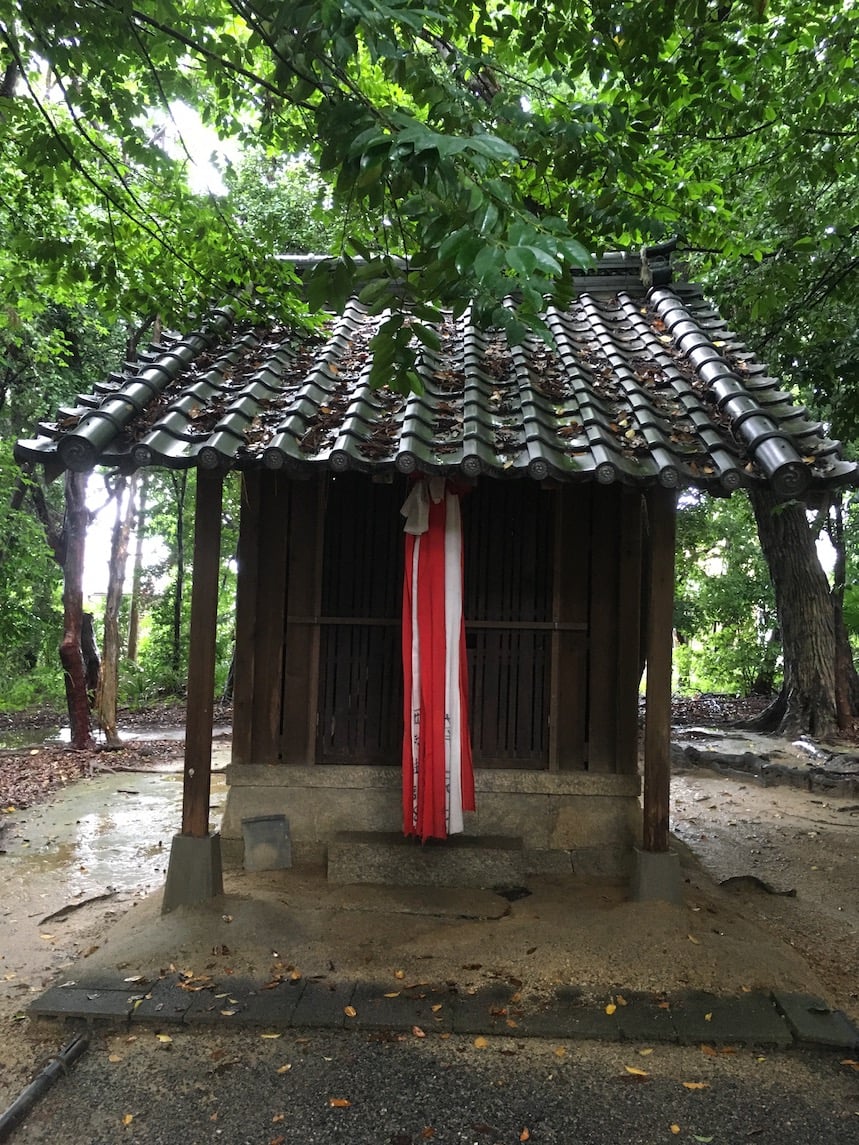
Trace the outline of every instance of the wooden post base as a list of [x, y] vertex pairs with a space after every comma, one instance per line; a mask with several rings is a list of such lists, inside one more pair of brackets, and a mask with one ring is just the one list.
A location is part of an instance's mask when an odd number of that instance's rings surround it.
[[646, 851], [635, 848], [635, 864], [631, 888], [631, 896], [634, 901], [642, 902], [651, 901], [663, 901], [676, 905], [683, 905], [682, 883], [679, 856], [677, 852], [671, 851], [658, 852]]

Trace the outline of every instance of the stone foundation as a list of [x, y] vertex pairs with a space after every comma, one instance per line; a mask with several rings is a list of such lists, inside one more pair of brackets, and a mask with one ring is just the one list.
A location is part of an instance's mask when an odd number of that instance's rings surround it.
[[[577, 874], [627, 878], [632, 872], [633, 849], [640, 841], [639, 776], [578, 772], [559, 773], [478, 769], [475, 776], [477, 812], [466, 814], [465, 835], [477, 839], [485, 837], [514, 839], [522, 850], [525, 869], [533, 873], [557, 870], [564, 854]], [[234, 866], [242, 863], [242, 819], [283, 813], [289, 820], [293, 859], [296, 864], [324, 864], [328, 857], [328, 845], [344, 832], [398, 833], [402, 830], [401, 777], [397, 768], [326, 766], [305, 767], [231, 764], [226, 770], [228, 797], [221, 830], [225, 861]]]

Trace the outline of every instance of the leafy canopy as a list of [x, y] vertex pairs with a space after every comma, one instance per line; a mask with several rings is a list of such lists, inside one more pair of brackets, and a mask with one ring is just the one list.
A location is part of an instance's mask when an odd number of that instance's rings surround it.
[[[793, 252], [823, 249], [820, 233], [798, 233], [789, 203], [791, 183], [770, 203], [758, 174], [768, 165], [803, 173], [810, 193], [838, 175], [840, 156], [853, 152], [856, 11], [847, 0], [799, 3], [782, 0], [550, 0], [546, 3], [454, 0], [138, 0], [31, 0], [0, 6], [0, 37], [6, 74], [0, 165], [0, 208], [13, 236], [0, 269], [11, 290], [92, 291], [108, 306], [179, 315], [254, 283], [253, 302], [295, 316], [299, 286], [285, 263], [262, 257], [228, 200], [190, 192], [182, 164], [160, 145], [173, 106], [188, 104], [223, 138], [263, 147], [275, 155], [312, 155], [341, 213], [334, 257], [306, 285], [308, 304], [340, 306], [355, 289], [380, 314], [396, 299], [410, 306], [415, 320], [407, 327], [398, 309], [384, 324], [377, 343], [377, 371], [410, 370], [414, 334], [431, 346], [434, 305], [476, 306], [479, 314], [520, 338], [538, 323], [545, 295], [561, 294], [569, 268], [588, 264], [589, 251], [680, 235], [692, 246], [762, 260], [788, 242]], [[830, 221], [838, 235], [855, 224], [845, 201], [845, 218]], [[513, 290], [521, 301], [515, 314], [501, 302]]]

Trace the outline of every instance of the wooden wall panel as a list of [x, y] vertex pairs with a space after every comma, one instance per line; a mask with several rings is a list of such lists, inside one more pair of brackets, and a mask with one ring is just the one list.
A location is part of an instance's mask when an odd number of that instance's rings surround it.
[[639, 700], [641, 627], [642, 551], [642, 495], [636, 488], [622, 489], [619, 522], [620, 546], [616, 704], [616, 771], [632, 774], [638, 770], [639, 727]]
[[253, 763], [252, 743], [253, 698], [257, 631], [259, 556], [259, 518], [261, 473], [256, 470], [239, 474], [240, 485], [240, 523], [237, 556], [236, 627], [233, 678], [233, 709], [232, 762], [238, 764]]
[[590, 486], [567, 486], [555, 490], [556, 509], [555, 514], [556, 538], [553, 611], [557, 626], [553, 634], [552, 677], [552, 700], [550, 770], [581, 770], [585, 765], [587, 722], [587, 637], [592, 495]]
[[594, 485], [591, 559], [588, 726], [588, 770], [612, 772], [616, 767], [616, 702], [618, 647], [618, 600], [619, 510], [621, 490], [617, 487]]
[[251, 763], [275, 763], [281, 760], [280, 744], [285, 618], [285, 582], [288, 532], [290, 517], [290, 483], [281, 473], [263, 472], [260, 479], [260, 521], [255, 629], [255, 647], [251, 728]]

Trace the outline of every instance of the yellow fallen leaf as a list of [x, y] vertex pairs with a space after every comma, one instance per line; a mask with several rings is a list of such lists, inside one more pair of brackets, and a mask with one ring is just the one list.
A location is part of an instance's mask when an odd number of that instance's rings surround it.
[[701, 1090], [710, 1088], [709, 1083], [701, 1082], [683, 1082], [682, 1085], [689, 1090]]
[[293, 981], [297, 981], [301, 979], [302, 975], [301, 971], [297, 969], [293, 969], [290, 974], [290, 979]]
[[700, 945], [700, 940], [691, 934], [687, 935], [690, 942], [696, 945]]
[[397, 980], [401, 980], [405, 978], [405, 971], [400, 969], [395, 971], [394, 976]]
[[712, 1056], [716, 1056], [717, 1052], [714, 1047], [706, 1044], [701, 1044], [700, 1048], [701, 1052], [707, 1055]]
[[562, 1046], [557, 1046], [553, 1051], [554, 1055], [561, 1058], [566, 1056], [566, 1048]]
[[237, 1013], [236, 1009], [229, 1008], [227, 1009], [222, 1009], [220, 1012], [222, 1016], [233, 1016]]
[[614, 1014], [617, 1009], [617, 1005], [613, 1002], [606, 1005], [605, 1009], [605, 1013], [610, 1016]]
[[648, 1056], [654, 1053], [654, 1049], [651, 1047], [646, 1047], [637, 1051], [640, 1056]]
[[276, 1072], [281, 1075], [289, 1072], [292, 1068], [292, 1063], [286, 1063], [279, 1067]]
[[279, 1032], [265, 1032], [260, 1035], [262, 1039], [266, 1039], [273, 1040], [281, 1038], [282, 1034]]
[[50, 934], [44, 933], [40, 934], [40, 938], [47, 941], [55, 940], [55, 934]]
[[436, 1003], [431, 1006], [432, 1013], [437, 1013], [442, 1010], [444, 1004], [440, 1003]]
[[173, 1038], [169, 1035], [164, 1033], [157, 1033], [156, 1037], [159, 1042], [163, 1044], [168, 1044], [172, 1043]]
[[123, 1060], [122, 1056], [117, 1054], [109, 1054], [108, 1061], [113, 1064], [119, 1063]]
[[615, 998], [616, 1004], [623, 1007], [627, 1006], [627, 1000], [622, 995], [618, 994]]
[[859, 1071], [859, 1061], [852, 1059], [844, 1059], [839, 1063], [852, 1069]]
[[274, 1115], [272, 1119], [272, 1124], [276, 1124], [285, 1121], [285, 1113], [279, 1113]]
[[401, 991], [394, 991], [383, 994], [385, 998], [395, 998], [400, 996]]
[[344, 1013], [347, 1017], [352, 1018], [357, 1017], [357, 1010], [353, 1006], [349, 1005], [344, 1008]]
[[351, 1107], [351, 1101], [344, 1098], [329, 1098], [328, 1105], [333, 1108], [346, 1108]]
[[488, 1046], [488, 1042], [487, 1037], [479, 1036], [475, 1038], [473, 1043], [476, 1048], [485, 1048]]
[[671, 1134], [678, 1135], [681, 1131], [680, 1126], [674, 1123], [669, 1126]]
[[713, 1016], [712, 1012], [709, 1012], [704, 1015], [705, 1021], [709, 1021], [708, 1022], [712, 1021]]
[[648, 1072], [640, 1068], [632, 1066], [626, 1065], [624, 1067], [627, 1072], [632, 1075], [637, 1076], [645, 1077], [649, 1076]]
[[133, 1114], [128, 1113], [123, 1116], [122, 1121], [123, 1125], [128, 1126], [133, 1122], [134, 1118]]

